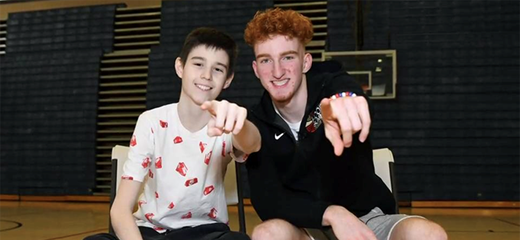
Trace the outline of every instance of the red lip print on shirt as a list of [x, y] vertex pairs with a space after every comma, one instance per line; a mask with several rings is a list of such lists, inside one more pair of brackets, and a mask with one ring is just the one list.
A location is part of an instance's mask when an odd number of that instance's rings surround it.
[[154, 176], [153, 172], [149, 169], [149, 171], [148, 175], [150, 178], [154, 178]]
[[153, 229], [157, 231], [161, 231], [166, 229], [160, 227], [154, 226], [153, 225]]
[[145, 216], [148, 221], [151, 222], [151, 218], [155, 217], [154, 216], [154, 214], [152, 213], [146, 213]]
[[172, 201], [168, 206], [169, 209], [173, 209], [175, 205], [174, 204]]
[[210, 160], [212, 155], [212, 151], [211, 151], [207, 154], [206, 155], [204, 161], [205, 164], [208, 165], [209, 165]]
[[223, 141], [222, 148], [222, 152], [221, 153], [224, 158], [226, 155], [225, 151], [226, 147], [226, 143], [227, 142]]
[[168, 126], [168, 122], [160, 120], [160, 126], [163, 128], [167, 128]]
[[155, 197], [158, 198], [159, 198], [159, 195], [156, 191], [155, 193]]
[[151, 161], [149, 157], [145, 157], [147, 158], [143, 159], [142, 164], [141, 164], [143, 168], [147, 168], [151, 162]]
[[186, 214], [181, 216], [181, 219], [187, 219], [192, 218], [192, 214], [193, 213], [189, 212]]
[[147, 202], [143, 200], [139, 200], [141, 201], [138, 201], [138, 205], [140, 208], [143, 204], [147, 204]]
[[136, 137], [137, 136], [133, 135], [130, 142], [130, 146], [134, 147], [135, 145], [136, 147], [137, 143]]
[[214, 186], [213, 185], [209, 185], [211, 186], [206, 187], [203, 192], [204, 195], [208, 195], [209, 194], [214, 190]]
[[156, 160], [155, 165], [156, 169], [161, 169], [162, 167], [162, 157], [158, 157]]
[[214, 208], [213, 207], [208, 215], [210, 218], [215, 219], [217, 216], [217, 210]]
[[183, 142], [183, 141], [182, 137], [178, 136], [176, 137], [175, 137], [173, 141], [175, 143], [173, 144], [178, 144]]
[[205, 149], [205, 146], [208, 144], [200, 142], [199, 141], [199, 145], [201, 153], [203, 153]]
[[197, 178], [193, 178], [193, 179], [186, 180], [185, 185], [187, 187], [188, 187], [197, 183], [198, 181], [198, 179]]
[[176, 170], [178, 172], [183, 176], [186, 176], [188, 169], [185, 164], [184, 162], [181, 162], [177, 165]]

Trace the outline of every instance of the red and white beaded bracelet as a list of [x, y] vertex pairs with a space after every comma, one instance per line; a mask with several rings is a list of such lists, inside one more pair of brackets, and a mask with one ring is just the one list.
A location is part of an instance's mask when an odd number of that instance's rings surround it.
[[340, 98], [350, 96], [348, 97], [353, 97], [358, 96], [355, 93], [351, 92], [340, 92], [335, 94], [330, 97], [332, 99]]

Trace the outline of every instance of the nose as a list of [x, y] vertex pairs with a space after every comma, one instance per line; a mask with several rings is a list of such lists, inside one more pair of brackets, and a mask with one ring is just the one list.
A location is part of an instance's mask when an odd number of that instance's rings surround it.
[[211, 80], [211, 68], [207, 68], [203, 70], [202, 71], [201, 76], [199, 76], [203, 79], [207, 80]]
[[273, 77], [277, 79], [278, 79], [282, 78], [285, 74], [285, 70], [282, 65], [278, 62], [275, 62], [274, 64], [273, 73]]

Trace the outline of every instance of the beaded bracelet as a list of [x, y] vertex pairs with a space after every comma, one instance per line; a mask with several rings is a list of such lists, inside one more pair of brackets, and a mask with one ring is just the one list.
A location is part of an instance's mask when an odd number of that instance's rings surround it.
[[330, 97], [332, 99], [340, 98], [350, 96], [348, 97], [353, 97], [358, 96], [355, 93], [351, 92], [340, 92], [335, 94]]

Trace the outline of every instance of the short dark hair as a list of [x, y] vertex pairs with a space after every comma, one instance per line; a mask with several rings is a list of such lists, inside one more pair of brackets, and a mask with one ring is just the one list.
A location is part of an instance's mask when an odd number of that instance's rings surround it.
[[183, 65], [185, 64], [188, 56], [191, 51], [195, 48], [201, 45], [219, 50], [223, 50], [227, 53], [229, 60], [229, 64], [227, 73], [227, 77], [229, 77], [234, 73], [234, 69], [238, 51], [237, 45], [235, 41], [227, 34], [221, 31], [214, 28], [205, 27], [201, 27], [195, 29], [189, 33], [185, 40], [184, 44], [182, 48], [179, 56]]

